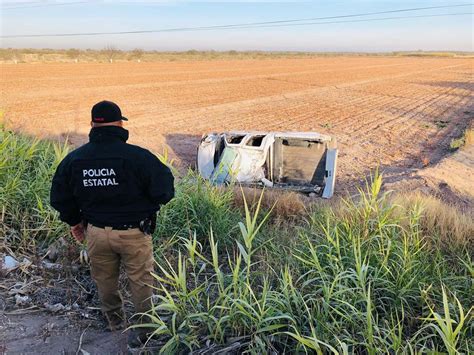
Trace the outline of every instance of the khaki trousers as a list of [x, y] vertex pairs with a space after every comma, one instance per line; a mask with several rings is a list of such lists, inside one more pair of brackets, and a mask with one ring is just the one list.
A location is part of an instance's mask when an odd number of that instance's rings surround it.
[[151, 274], [154, 264], [152, 243], [151, 236], [147, 236], [138, 229], [115, 230], [110, 227], [99, 228], [89, 224], [86, 231], [87, 246], [91, 265], [91, 274], [97, 286], [102, 310], [106, 315], [113, 313], [122, 314], [122, 300], [118, 286], [120, 264], [122, 264], [127, 274], [132, 296], [132, 300], [135, 307], [135, 312], [139, 313], [148, 311], [151, 307], [151, 302], [153, 278]]

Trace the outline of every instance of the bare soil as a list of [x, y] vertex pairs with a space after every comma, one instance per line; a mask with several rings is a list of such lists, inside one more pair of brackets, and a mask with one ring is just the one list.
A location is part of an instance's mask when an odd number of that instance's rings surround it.
[[[158, 350], [161, 343], [153, 339], [145, 346], [130, 347], [128, 341], [129, 330], [110, 332], [107, 327], [107, 323], [101, 312], [95, 285], [91, 279], [88, 265], [79, 263], [74, 253], [69, 252], [56, 262], [53, 269], [45, 267], [40, 259], [22, 262], [16, 270], [6, 273], [1, 264], [4, 254], [0, 253], [0, 275], [2, 279], [0, 286], [0, 354], [140, 354]], [[121, 290], [124, 300], [124, 307], [129, 320], [128, 325], [133, 324], [133, 307], [131, 303], [125, 275], [121, 273]], [[17, 256], [18, 261], [23, 259]]]
[[461, 135], [474, 116], [474, 59], [459, 58], [334, 57], [299, 59], [230, 60], [139, 63], [113, 63], [1, 64], [1, 95], [0, 106], [9, 125], [33, 135], [62, 139], [68, 137], [74, 145], [84, 143], [87, 139], [91, 106], [99, 100], [108, 99], [119, 103], [125, 116], [129, 117], [130, 141], [160, 152], [166, 149], [185, 167], [194, 164], [197, 145], [202, 134], [211, 131], [234, 130], [270, 130], [315, 131], [336, 136], [340, 149], [338, 177], [336, 191], [341, 192], [366, 176], [369, 171], [380, 165], [389, 182], [404, 179], [415, 171], [439, 162], [447, 153], [451, 140]]
[[120, 332], [107, 332], [92, 322], [84, 328], [84, 322], [79, 322], [66, 315], [56, 315], [43, 312], [22, 314], [18, 311], [18, 314], [0, 314], [0, 327], [2, 334], [0, 341], [0, 352], [7, 354], [96, 354], [127, 354], [127, 335]]

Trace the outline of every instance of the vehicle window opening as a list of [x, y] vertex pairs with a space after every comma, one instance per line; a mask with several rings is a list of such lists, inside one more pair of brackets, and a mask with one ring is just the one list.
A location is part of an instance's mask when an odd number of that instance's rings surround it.
[[234, 136], [228, 136], [226, 137], [227, 141], [227, 143], [232, 144], [237, 144], [241, 143], [241, 142], [245, 136], [246, 135], [236, 135]]
[[219, 160], [223, 152], [225, 147], [224, 138], [222, 137], [220, 137], [216, 144], [215, 152], [213, 162], [214, 162], [214, 166], [217, 166]]
[[259, 136], [252, 136], [249, 140], [246, 145], [249, 146], [260, 147], [262, 144], [263, 140], [265, 136], [263, 135]]

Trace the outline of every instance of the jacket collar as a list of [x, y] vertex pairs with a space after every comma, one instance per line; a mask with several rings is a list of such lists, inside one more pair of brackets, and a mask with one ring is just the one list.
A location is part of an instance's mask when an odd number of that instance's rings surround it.
[[115, 126], [105, 126], [103, 127], [96, 127], [92, 128], [89, 134], [89, 138], [90, 142], [97, 143], [104, 142], [119, 141], [126, 142], [129, 137], [129, 131], [121, 127]]

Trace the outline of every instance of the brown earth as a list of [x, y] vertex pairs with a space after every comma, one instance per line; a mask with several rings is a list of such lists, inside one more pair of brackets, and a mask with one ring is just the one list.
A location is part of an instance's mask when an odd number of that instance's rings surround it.
[[159, 153], [165, 148], [185, 166], [194, 163], [197, 142], [204, 132], [239, 129], [250, 130], [287, 130], [316, 131], [336, 136], [340, 147], [338, 179], [339, 191], [351, 186], [378, 165], [385, 173], [388, 181], [397, 181], [419, 169], [437, 162], [446, 154], [452, 138], [459, 136], [474, 116], [474, 60], [458, 58], [331, 57], [327, 58], [134, 63], [1, 64], [1, 107], [8, 124], [27, 133], [43, 137], [69, 137], [74, 144], [82, 144], [87, 138], [90, 107], [102, 98], [116, 101], [130, 119], [131, 142], [143, 145]]
[[23, 314], [20, 310], [15, 314], [0, 314], [0, 328], [2, 332], [2, 343], [0, 343], [0, 353], [11, 354], [92, 354], [127, 354], [127, 336], [119, 332], [108, 332], [96, 326], [92, 321], [90, 325], [84, 325], [84, 320], [80, 323], [73, 321], [71, 316], [50, 314], [44, 312]]
[[[150, 340], [145, 347], [137, 346], [132, 348], [128, 344], [128, 334], [130, 330], [110, 332], [107, 328], [107, 323], [100, 311], [100, 306], [95, 286], [90, 276], [89, 266], [80, 263], [76, 255], [78, 251], [66, 245], [59, 246], [60, 257], [53, 263], [47, 258], [30, 257], [23, 260], [18, 253], [15, 257], [22, 262], [18, 268], [10, 272], [4, 269], [2, 263], [5, 254], [0, 250], [0, 354], [79, 354], [83, 355], [94, 354], [137, 354], [155, 352], [164, 344], [157, 340]], [[121, 273], [120, 287], [124, 300], [124, 308], [129, 320], [128, 325], [134, 324], [133, 311], [128, 284], [124, 272]], [[43, 261], [48, 261], [54, 268], [44, 266]]]
[[1, 64], [1, 108], [8, 123], [17, 129], [42, 137], [69, 137], [74, 144], [86, 142], [90, 107], [102, 98], [117, 101], [130, 120], [131, 141], [159, 152], [166, 148], [185, 165], [193, 163], [197, 144], [201, 135], [209, 131], [242, 129], [247, 130], [289, 130], [316, 131], [336, 136], [340, 149], [338, 179], [340, 188], [362, 178], [379, 164], [390, 178], [397, 179], [412, 171], [437, 162], [445, 155], [451, 139], [460, 135], [474, 115], [474, 60], [457, 58], [332, 57], [328, 58], [136, 63], [34, 64]]

